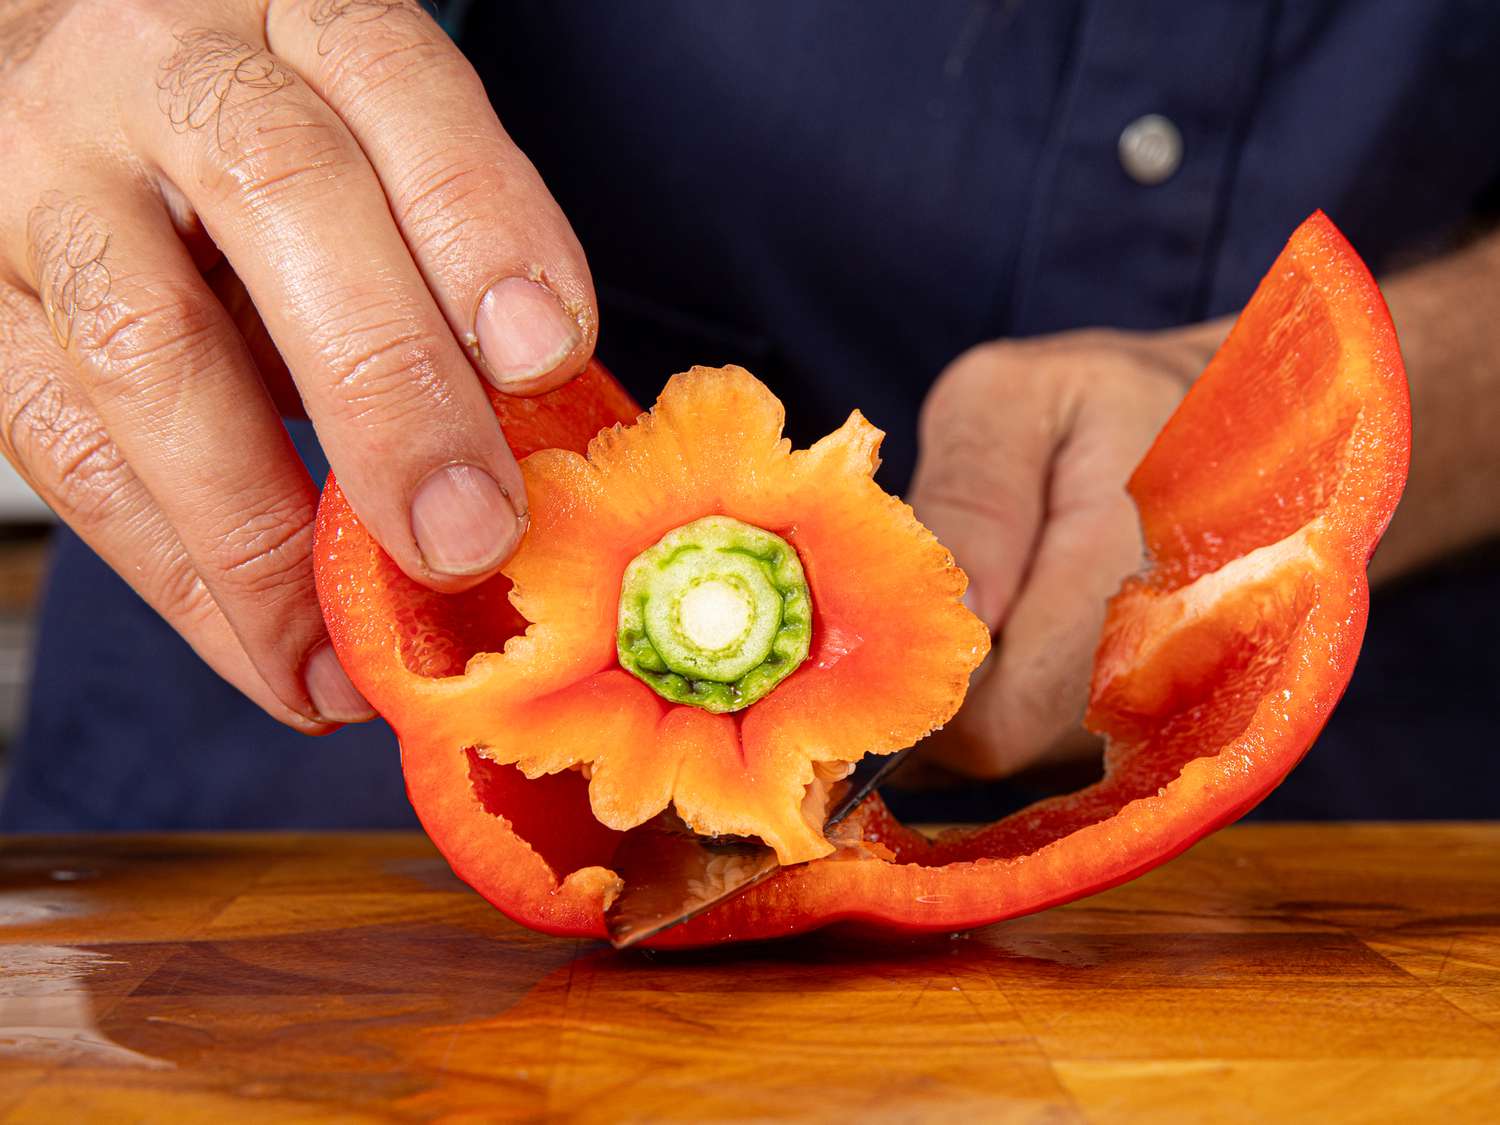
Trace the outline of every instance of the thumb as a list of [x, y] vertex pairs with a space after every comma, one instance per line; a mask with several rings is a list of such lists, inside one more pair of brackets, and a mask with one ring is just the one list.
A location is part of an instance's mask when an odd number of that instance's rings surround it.
[[919, 459], [908, 498], [918, 518], [950, 550], [970, 578], [965, 603], [995, 633], [1004, 621], [1023, 579], [1036, 543], [1043, 514], [1053, 439], [1044, 414], [1027, 400], [1035, 396], [1011, 377], [990, 347], [977, 349], [956, 361], [933, 387], [924, 406], [920, 429]]

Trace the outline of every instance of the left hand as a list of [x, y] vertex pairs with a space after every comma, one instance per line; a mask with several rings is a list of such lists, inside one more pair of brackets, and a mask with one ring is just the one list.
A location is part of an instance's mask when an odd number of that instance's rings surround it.
[[918, 517], [950, 548], [971, 579], [966, 601], [997, 635], [995, 649], [977, 672], [963, 708], [953, 722], [929, 742], [927, 752], [936, 762], [969, 776], [994, 778], [1096, 752], [1097, 744], [1080, 726], [1107, 599], [1143, 561], [1135, 509], [1125, 490], [1126, 481], [1224, 334], [1226, 325], [1216, 322], [1157, 334], [1086, 329], [1044, 338], [986, 343], [960, 356], [940, 376], [924, 404], [920, 432], [920, 456], [910, 499]]
[[10, 153], [0, 185], [0, 451], [35, 490], [212, 668], [276, 719], [310, 734], [374, 715], [337, 660], [319, 610], [311, 561], [317, 494], [276, 410], [304, 406], [351, 505], [393, 561], [416, 583], [454, 593], [492, 575], [515, 550], [527, 524], [524, 481], [479, 378], [505, 392], [534, 395], [563, 384], [587, 364], [598, 320], [587, 261], [564, 215], [494, 114], [477, 73], [415, 0], [0, 0], [0, 153]]

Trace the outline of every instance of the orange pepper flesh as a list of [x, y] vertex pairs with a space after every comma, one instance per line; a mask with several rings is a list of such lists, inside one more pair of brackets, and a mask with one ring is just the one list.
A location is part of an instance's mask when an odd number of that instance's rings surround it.
[[[702, 834], [758, 837], [773, 847], [785, 865], [831, 854], [813, 783], [867, 755], [902, 750], [951, 718], [990, 642], [986, 629], [960, 602], [966, 580], [944, 547], [872, 479], [880, 434], [857, 414], [808, 450], [793, 451], [781, 435], [783, 410], [769, 390], [740, 368], [697, 369], [669, 380], [654, 409], [633, 425], [603, 429], [589, 444], [587, 456], [554, 447], [533, 452], [522, 461], [531, 511], [530, 530], [498, 582], [521, 617], [476, 639], [484, 651], [436, 676], [392, 639], [386, 647], [402, 656], [369, 685], [372, 701], [397, 730], [407, 762], [475, 747], [484, 763], [518, 767], [528, 779], [574, 769], [585, 772], [593, 817], [613, 829], [635, 829], [671, 805], [677, 816]], [[768, 593], [760, 612], [798, 620], [804, 656], [770, 691], [729, 713], [710, 713], [692, 702], [712, 694], [697, 687], [669, 699], [619, 663], [619, 627], [640, 605], [621, 601], [641, 553], [677, 534], [670, 557], [690, 553], [700, 576], [728, 566], [749, 583], [768, 556], [705, 554], [705, 520], [744, 549], [756, 535], [760, 551], [797, 553], [786, 571], [797, 587]], [[331, 565], [371, 549], [353, 533], [329, 548]]]
[[[873, 797], [855, 814], [854, 829], [872, 845], [787, 869], [747, 893], [655, 939], [660, 946], [690, 946], [784, 935], [847, 920], [908, 930], [957, 930], [1045, 908], [1114, 885], [1167, 860], [1262, 800], [1306, 752], [1345, 688], [1358, 653], [1369, 601], [1364, 568], [1395, 507], [1406, 477], [1410, 428], [1408, 393], [1395, 335], [1374, 280], [1327, 218], [1317, 213], [1296, 231], [1220, 349], [1129, 482], [1148, 547], [1149, 567], [1112, 599], [1096, 662], [1088, 724], [1109, 738], [1104, 779], [1078, 793], [1043, 801], [995, 824], [927, 839], [900, 826]], [[331, 477], [319, 511], [316, 558], [320, 598], [339, 655], [357, 685], [403, 734], [403, 767], [414, 809], [456, 872], [510, 917], [543, 932], [604, 937], [603, 910], [619, 881], [608, 866], [624, 835], [594, 819], [585, 778], [571, 771], [530, 779], [463, 746], [434, 746], [401, 730], [402, 692], [412, 670], [431, 677], [458, 675], [475, 653], [495, 650], [525, 627], [500, 577], [456, 597], [431, 593], [407, 579], [363, 530]], [[577, 380], [540, 399], [491, 398], [517, 456], [550, 447], [581, 452], [600, 428], [635, 418], [636, 406], [596, 364]], [[621, 705], [623, 685], [602, 675], [559, 702], [556, 723]]]

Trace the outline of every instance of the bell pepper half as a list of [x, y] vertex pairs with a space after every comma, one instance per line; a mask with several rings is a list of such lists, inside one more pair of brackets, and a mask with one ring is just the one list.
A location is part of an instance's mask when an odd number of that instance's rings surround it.
[[1410, 429], [1408, 389], [1393, 327], [1373, 277], [1321, 212], [1300, 226], [1129, 482], [1147, 546], [1147, 565], [1109, 602], [1085, 723], [1107, 738], [1104, 777], [1080, 792], [1043, 801], [991, 825], [926, 836], [900, 825], [873, 796], [830, 838], [823, 838], [818, 796], [859, 755], [899, 750], [952, 717], [989, 638], [959, 603], [965, 578], [907, 508], [872, 484], [879, 434], [858, 416], [809, 450], [793, 452], [780, 438], [780, 404], [743, 371], [699, 369], [670, 383], [654, 413], [645, 416], [600, 366], [540, 398], [490, 397], [526, 476], [533, 528], [503, 573], [460, 595], [435, 594], [406, 578], [362, 526], [331, 476], [319, 507], [315, 553], [319, 597], [339, 658], [357, 686], [397, 731], [410, 799], [428, 833], [458, 875], [511, 918], [546, 933], [605, 937], [604, 912], [622, 884], [610, 863], [632, 835], [669, 804], [700, 833], [759, 835], [787, 865], [769, 881], [652, 940], [656, 946], [693, 946], [794, 934], [841, 920], [918, 932], [964, 929], [1060, 904], [1136, 877], [1245, 813], [1281, 781], [1316, 738], [1352, 675], [1368, 613], [1366, 566], [1406, 483]]

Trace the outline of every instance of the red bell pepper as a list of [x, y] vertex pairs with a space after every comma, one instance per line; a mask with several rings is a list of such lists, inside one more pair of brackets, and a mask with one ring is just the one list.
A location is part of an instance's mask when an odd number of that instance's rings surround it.
[[[1128, 483], [1142, 520], [1149, 565], [1111, 600], [1096, 660], [1087, 724], [1108, 738], [1104, 778], [1081, 792], [1041, 802], [992, 825], [926, 838], [897, 824], [877, 798], [867, 799], [828, 857], [785, 867], [774, 879], [656, 939], [657, 945], [684, 946], [788, 935], [844, 919], [915, 931], [962, 929], [1042, 909], [1120, 883], [1163, 862], [1254, 806], [1287, 774], [1315, 739], [1349, 680], [1362, 638], [1369, 599], [1365, 568], [1404, 487], [1409, 451], [1409, 402], [1396, 336], [1375, 282], [1346, 241], [1320, 212], [1297, 229], [1229, 335]], [[665, 706], [619, 667], [553, 693], [551, 710], [523, 712], [517, 748], [504, 763], [476, 748], [464, 723], [483, 719], [483, 693], [454, 694], [456, 684], [490, 675], [502, 646], [527, 628], [504, 574], [458, 596], [433, 593], [408, 580], [363, 529], [331, 476], [317, 516], [316, 563], [319, 594], [335, 646], [353, 681], [398, 730], [409, 795], [428, 833], [460, 876], [510, 917], [544, 932], [604, 937], [603, 911], [620, 882], [609, 866], [626, 833], [600, 822], [585, 772], [536, 761], [554, 741], [598, 739], [600, 716], [616, 721], [620, 740], [663, 739]], [[635, 419], [637, 407], [595, 364], [569, 385], [538, 399], [491, 398], [518, 458], [549, 448], [583, 453], [601, 428]], [[767, 698], [803, 689], [841, 633], [819, 615], [809, 665]], [[907, 743], [952, 713], [942, 699], [896, 699], [913, 716], [899, 734]], [[693, 754], [732, 725], [731, 716], [698, 713], [701, 732], [686, 742]], [[950, 650], [969, 644], [965, 622], [945, 609], [932, 618]], [[577, 492], [554, 498], [559, 521], [588, 506]], [[943, 579], [926, 598], [934, 607], [962, 590]], [[499, 660], [520, 660], [539, 642], [514, 640]], [[525, 608], [536, 568], [524, 565], [516, 600]], [[874, 457], [852, 430], [845, 458]], [[818, 567], [806, 559], [818, 603]], [[818, 842], [786, 842], [785, 854]], [[575, 471], [553, 463], [558, 480]]]

